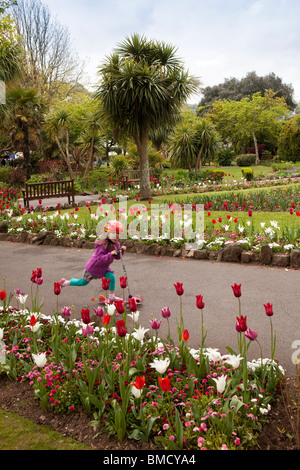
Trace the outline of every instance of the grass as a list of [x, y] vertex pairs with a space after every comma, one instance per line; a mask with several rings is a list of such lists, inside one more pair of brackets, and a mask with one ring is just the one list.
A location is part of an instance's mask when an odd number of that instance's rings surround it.
[[49, 429], [44, 426], [36, 424], [13, 413], [0, 409], [0, 450], [90, 450], [92, 449], [70, 438], [64, 438], [58, 433]]

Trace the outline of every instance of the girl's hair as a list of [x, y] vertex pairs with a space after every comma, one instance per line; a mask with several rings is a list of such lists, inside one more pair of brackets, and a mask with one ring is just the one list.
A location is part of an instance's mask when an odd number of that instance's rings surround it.
[[115, 242], [113, 242], [108, 236], [104, 241], [105, 244], [106, 242], [106, 253], [108, 253], [110, 251], [112, 250], [110, 248], [115, 246]]

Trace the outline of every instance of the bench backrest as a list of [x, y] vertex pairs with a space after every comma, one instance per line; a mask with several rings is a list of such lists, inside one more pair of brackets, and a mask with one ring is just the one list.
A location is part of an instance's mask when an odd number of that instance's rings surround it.
[[[135, 180], [140, 179], [140, 172], [139, 170], [135, 170], [129, 169], [131, 170], [123, 170], [122, 172], [122, 176], [127, 179], [129, 180], [131, 179]], [[156, 176], [155, 175], [155, 169], [150, 169], [149, 172], [150, 177]]]
[[63, 180], [61, 181], [57, 181], [34, 183], [25, 183], [25, 191], [26, 197], [36, 197], [55, 196], [72, 195], [74, 192], [74, 180]]

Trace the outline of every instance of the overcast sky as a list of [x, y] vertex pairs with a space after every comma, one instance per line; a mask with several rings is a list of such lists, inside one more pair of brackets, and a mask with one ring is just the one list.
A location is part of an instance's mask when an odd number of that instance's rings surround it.
[[[97, 68], [122, 40], [134, 33], [144, 34], [147, 38], [162, 40], [177, 47], [177, 54], [183, 61], [190, 74], [199, 78], [203, 87], [216, 85], [231, 77], [242, 78], [249, 72], [254, 71], [260, 76], [273, 72], [282, 79], [284, 83], [292, 85], [295, 91], [295, 100], [300, 103], [300, 0], [42, 0], [43, 4], [47, 5], [55, 18], [69, 30], [73, 47], [79, 58], [86, 62], [87, 77], [93, 86], [97, 80]], [[192, 98], [191, 102], [199, 103], [200, 95]]]

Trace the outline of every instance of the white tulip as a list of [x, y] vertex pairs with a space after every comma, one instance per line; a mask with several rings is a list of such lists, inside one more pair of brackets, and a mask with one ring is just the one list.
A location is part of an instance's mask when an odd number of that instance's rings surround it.
[[140, 398], [142, 391], [143, 390], [138, 389], [133, 385], [131, 389], [132, 394], [136, 397], [134, 398]]
[[227, 376], [221, 375], [221, 376], [217, 378], [213, 378], [213, 380], [216, 382], [217, 390], [221, 395], [223, 393], [225, 389]]
[[150, 330], [148, 329], [146, 329], [140, 326], [139, 327], [139, 328], [134, 330], [134, 332], [132, 334], [133, 337], [139, 341], [142, 341], [146, 332]]
[[163, 374], [164, 374], [168, 367], [170, 363], [170, 359], [168, 358], [164, 359], [154, 359], [154, 361], [148, 365], [151, 365], [149, 366], [155, 368], [158, 373]]
[[108, 304], [107, 307], [107, 312], [111, 317], [115, 312], [116, 308], [114, 304]]
[[240, 362], [243, 358], [239, 355], [232, 355], [224, 356], [223, 358], [224, 362], [230, 365], [235, 369], [239, 367], [240, 363]]
[[17, 298], [20, 303], [25, 306], [25, 305], [28, 295], [23, 295], [19, 294], [19, 296]]
[[4, 334], [4, 329], [1, 329], [0, 327], [0, 342], [3, 338]]
[[134, 312], [130, 312], [132, 313], [127, 315], [130, 317], [131, 317], [134, 323], [137, 323], [139, 319], [140, 312], [138, 311]]
[[32, 356], [36, 365], [39, 367], [44, 367], [47, 361], [46, 358], [46, 354], [44, 353], [41, 353], [37, 354], [32, 354]]

